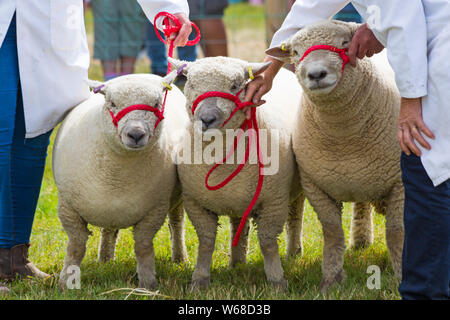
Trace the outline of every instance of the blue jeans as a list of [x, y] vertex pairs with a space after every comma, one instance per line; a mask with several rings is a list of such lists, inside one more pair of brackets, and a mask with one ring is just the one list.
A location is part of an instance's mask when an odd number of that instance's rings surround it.
[[449, 299], [450, 273], [450, 179], [438, 186], [434, 187], [425, 170], [419, 157], [413, 155], [407, 156], [403, 153], [401, 159], [402, 176], [405, 189], [405, 202], [404, 215], [405, 233], [402, 268], [402, 282], [399, 287], [399, 291], [403, 299]]
[[334, 16], [334, 19], [343, 21], [350, 22], [362, 23], [362, 19], [360, 15], [351, 3], [350, 3]]
[[[164, 75], [167, 73], [167, 69], [168, 63], [166, 50], [165, 46], [159, 39], [156, 34], [154, 30], [153, 24], [149, 23], [147, 24], [146, 41], [147, 54], [151, 61], [151, 65], [152, 73], [160, 75]], [[191, 61], [195, 61], [197, 57], [197, 45], [193, 46], [177, 47], [179, 60]], [[189, 38], [190, 40], [194, 39], [196, 35], [195, 32], [192, 32]]]
[[16, 38], [16, 25], [14, 16], [0, 50], [0, 176], [0, 248], [10, 248], [19, 244], [29, 243], [30, 235], [44, 171], [47, 149], [51, 132], [44, 134], [32, 139], [25, 139], [25, 125], [19, 75]]

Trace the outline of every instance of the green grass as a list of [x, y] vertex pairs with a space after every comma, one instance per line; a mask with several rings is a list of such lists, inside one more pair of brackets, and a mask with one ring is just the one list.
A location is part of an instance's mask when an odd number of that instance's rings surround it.
[[[156, 265], [157, 276], [160, 285], [156, 295], [150, 296], [130, 295], [128, 299], [399, 299], [396, 280], [391, 267], [384, 239], [384, 216], [375, 215], [374, 219], [375, 233], [373, 245], [366, 249], [346, 251], [344, 267], [348, 278], [343, 284], [332, 287], [326, 296], [321, 295], [318, 288], [321, 277], [321, 262], [323, 241], [320, 224], [310, 205], [306, 204], [303, 235], [303, 257], [288, 260], [284, 259], [285, 249], [285, 231], [279, 238], [280, 253], [283, 257], [282, 261], [288, 285], [286, 292], [277, 292], [268, 286], [265, 279], [263, 260], [257, 239], [256, 231], [253, 227], [250, 234], [250, 246], [247, 264], [239, 266], [233, 269], [228, 267], [230, 234], [228, 218], [220, 218], [220, 226], [218, 232], [211, 273], [211, 287], [204, 291], [190, 291], [189, 284], [196, 261], [198, 244], [194, 228], [188, 220], [186, 226], [186, 238], [189, 260], [186, 264], [175, 264], [171, 262], [170, 239], [167, 222], [155, 237]], [[86, 255], [81, 268], [82, 274], [81, 290], [69, 290], [62, 292], [57, 289], [56, 280], [63, 265], [67, 237], [57, 217], [57, 190], [53, 180], [51, 169], [51, 159], [54, 134], [53, 135], [43, 183], [32, 234], [30, 256], [31, 260], [44, 271], [53, 275], [53, 279], [45, 281], [32, 280], [18, 281], [11, 284], [11, 294], [8, 299], [126, 299], [130, 290], [106, 293], [114, 289], [127, 288], [136, 288], [138, 284], [135, 272], [136, 266], [133, 249], [134, 243], [130, 229], [121, 231], [117, 245], [115, 261], [104, 264], [97, 262], [97, 251], [100, 235], [98, 228], [92, 227], [93, 235], [88, 242]], [[240, 28], [261, 35], [260, 48], [264, 48], [264, 13], [263, 8], [250, 6], [246, 4], [237, 4], [227, 9], [225, 19], [227, 27], [232, 35], [246, 35], [246, 33], [239, 34]], [[382, 269], [381, 290], [370, 290], [365, 286], [368, 276], [366, 272], [368, 265], [377, 265]], [[343, 223], [347, 240], [349, 235], [351, 214], [350, 205], [346, 203], [343, 218]], [[89, 73], [90, 78], [101, 80], [102, 74], [100, 63], [94, 60]], [[233, 43], [232, 54], [242, 52], [244, 59], [248, 53], [247, 43]], [[136, 67], [136, 72], [148, 72], [148, 61], [140, 61]], [[92, 44], [92, 16], [88, 11], [87, 22], [87, 30]], [[255, 53], [249, 52], [257, 62], [262, 52]]]

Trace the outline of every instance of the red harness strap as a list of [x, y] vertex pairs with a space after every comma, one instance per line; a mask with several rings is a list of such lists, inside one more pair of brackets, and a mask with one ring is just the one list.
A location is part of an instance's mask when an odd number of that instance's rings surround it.
[[349, 63], [349, 59], [347, 55], [348, 48], [340, 49], [332, 46], [326, 45], [317, 45], [309, 48], [304, 54], [300, 60], [301, 63], [311, 52], [318, 50], [326, 50], [334, 52], [339, 54], [339, 55], [343, 61], [342, 69], [342, 73], [344, 72], [345, 66]]
[[142, 104], [138, 104], [136, 105], [132, 105], [125, 108], [120, 111], [119, 111], [116, 116], [110, 109], [109, 111], [112, 118], [113, 123], [117, 128], [118, 126], [118, 122], [128, 113], [137, 110], [143, 110], [153, 112], [158, 119], [157, 120], [154, 127], [155, 130], [161, 120], [165, 119], [164, 118], [163, 114], [164, 110], [160, 110], [154, 107], [147, 105]]
[[[250, 146], [252, 143], [252, 129], [254, 129], [256, 133], [257, 156], [258, 160], [259, 174], [257, 187], [253, 197], [249, 205], [246, 209], [243, 215], [232, 244], [233, 246], [237, 246], [241, 234], [247, 220], [248, 216], [256, 203], [261, 191], [263, 183], [263, 170], [264, 166], [261, 160], [262, 156], [261, 156], [259, 140], [259, 130], [256, 117], [256, 108], [251, 108], [251, 115], [250, 119], [246, 119], [241, 126], [242, 131], [249, 131], [249, 140], [246, 149], [244, 161], [227, 177], [220, 183], [214, 186], [210, 186], [208, 182], [211, 173], [218, 167], [227, 161], [230, 156], [235, 152], [239, 140], [242, 135], [242, 132], [235, 138], [233, 147], [221, 162], [217, 163], [210, 169], [205, 178], [205, 185], [208, 190], [217, 190], [222, 188], [230, 182], [243, 168], [249, 158], [250, 150]], [[192, 108], [192, 113], [193, 115], [199, 103], [206, 98], [214, 97], [218, 97], [230, 100], [236, 104], [236, 108], [232, 112], [227, 120], [223, 124], [224, 127], [237, 111], [253, 104], [252, 102], [242, 102], [239, 97], [242, 90], [235, 95], [223, 92], [213, 91], [207, 92], [199, 96], [194, 102]]]

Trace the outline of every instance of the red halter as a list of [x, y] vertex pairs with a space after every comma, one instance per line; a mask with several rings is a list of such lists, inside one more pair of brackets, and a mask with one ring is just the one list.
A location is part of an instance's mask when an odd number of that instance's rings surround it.
[[158, 119], [157, 120], [155, 124], [154, 129], [155, 130], [158, 125], [164, 118], [163, 113], [164, 111], [148, 105], [140, 104], [136, 104], [138, 105], [132, 105], [127, 107], [120, 111], [119, 111], [116, 116], [112, 111], [108, 109], [110, 114], [112, 118], [113, 124], [117, 127], [118, 127], [118, 123], [124, 116], [130, 112], [137, 110], [143, 110], [153, 112]]
[[304, 54], [300, 60], [301, 63], [311, 52], [318, 50], [326, 50], [334, 52], [339, 54], [339, 55], [343, 61], [342, 70], [342, 74], [344, 71], [345, 67], [348, 63], [349, 62], [349, 58], [346, 53], [348, 50], [348, 48], [340, 49], [332, 46], [326, 45], [317, 45], [309, 48]]
[[[259, 170], [259, 174], [257, 187], [253, 197], [249, 205], [246, 209], [243, 215], [232, 244], [233, 246], [237, 246], [241, 234], [247, 220], [248, 216], [256, 203], [261, 191], [263, 183], [263, 170], [264, 166], [261, 159], [259, 140], [259, 130], [256, 117], [256, 108], [251, 108], [251, 115], [250, 119], [246, 119], [243, 123], [241, 127], [243, 131], [251, 129], [255, 130], [256, 134], [257, 154]], [[250, 150], [250, 146], [252, 143], [252, 130], [249, 131], [249, 141], [246, 148], [245, 157], [244, 161], [226, 178], [221, 182], [213, 187], [208, 184], [209, 177], [214, 170], [225, 162], [233, 154], [237, 147], [238, 142], [242, 134], [241, 133], [235, 138], [233, 147], [223, 159], [221, 162], [217, 163], [210, 169], [205, 178], [205, 185], [208, 190], [216, 190], [220, 189], [229, 183], [243, 168], [249, 158]], [[254, 104], [251, 102], [242, 102], [239, 97], [242, 90], [235, 95], [223, 92], [213, 91], [207, 92], [199, 96], [194, 102], [192, 108], [192, 113], [193, 115], [199, 103], [206, 98], [217, 97], [227, 99], [235, 103], [236, 107], [222, 126], [225, 126], [237, 111]]]

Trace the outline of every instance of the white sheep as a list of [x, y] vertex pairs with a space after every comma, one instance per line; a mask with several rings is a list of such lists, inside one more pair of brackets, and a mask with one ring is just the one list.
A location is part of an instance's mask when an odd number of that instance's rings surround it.
[[341, 220], [342, 202], [360, 202], [352, 223], [353, 243], [370, 243], [372, 230], [369, 202], [373, 205], [378, 213], [386, 214], [386, 238], [395, 274], [401, 277], [401, 258], [403, 242], [403, 210], [404, 192], [401, 179], [400, 162], [401, 151], [396, 138], [400, 99], [392, 71], [389, 67], [387, 59], [382, 56], [372, 59], [359, 60], [356, 68], [347, 65], [342, 73], [343, 60], [337, 53], [325, 50], [313, 51], [300, 61], [307, 49], [316, 45], [330, 45], [341, 49], [348, 46], [358, 25], [334, 21], [324, 21], [307, 27], [299, 31], [280, 47], [269, 49], [267, 54], [288, 59], [296, 64], [296, 74], [303, 89], [303, 96], [296, 130], [293, 137], [294, 151], [301, 175], [304, 192], [317, 213], [323, 228], [324, 244], [321, 291], [326, 292], [327, 288], [336, 281], [343, 281], [345, 277], [343, 266], [345, 243]]
[[[261, 148], [271, 150], [273, 143], [278, 143], [279, 148], [271, 158], [279, 156], [278, 172], [272, 175], [265, 175], [261, 193], [251, 215], [257, 226], [259, 242], [263, 256], [267, 280], [276, 287], [284, 288], [286, 284], [278, 250], [277, 237], [281, 232], [284, 224], [287, 220], [288, 242], [287, 255], [294, 255], [301, 251], [301, 227], [304, 198], [301, 192], [294, 156], [292, 149], [291, 134], [295, 127], [295, 121], [301, 94], [301, 88], [298, 84], [293, 73], [283, 69], [275, 79], [273, 89], [265, 96], [266, 104], [258, 108], [256, 113], [259, 128], [267, 132], [267, 143]], [[231, 220], [231, 237], [233, 238], [242, 216], [253, 197], [258, 181], [258, 163], [246, 163], [243, 169], [228, 185], [219, 190], [211, 191], [205, 187], [205, 176], [214, 164], [200, 161], [194, 164], [180, 161], [178, 171], [182, 186], [183, 202], [186, 211], [196, 230], [199, 241], [198, 260], [192, 279], [192, 286], [196, 288], [209, 286], [211, 261], [214, 247], [219, 215], [228, 215]], [[191, 63], [175, 60], [170, 60], [177, 68], [187, 65], [183, 72], [188, 77], [184, 90], [187, 101], [186, 105], [191, 118], [191, 123], [186, 134], [185, 145], [195, 145], [195, 134], [205, 138], [200, 146], [200, 151], [205, 151], [209, 145], [205, 137], [213, 133], [221, 142], [223, 147], [219, 151], [224, 155], [228, 153], [226, 129], [233, 131], [240, 128], [245, 118], [244, 111], [238, 111], [227, 123], [223, 125], [237, 105], [225, 98], [211, 97], [199, 103], [193, 116], [191, 112], [195, 98], [209, 91], [219, 91], [235, 95], [242, 91], [239, 96], [242, 101], [245, 93], [245, 87], [251, 72], [256, 75], [264, 71], [270, 63], [258, 63], [250, 64], [242, 60], [223, 57], [203, 58]], [[245, 261], [249, 223], [248, 220], [237, 247], [232, 248], [231, 265]], [[210, 185], [215, 185], [228, 176], [237, 166], [236, 160], [233, 164], [225, 164], [218, 167], [210, 176]], [[191, 159], [195, 158], [195, 147], [183, 152], [190, 153]], [[201, 123], [197, 129], [195, 122]], [[273, 134], [277, 138], [272, 141]]]
[[174, 161], [172, 155], [176, 150], [183, 128], [190, 122], [184, 107], [185, 99], [181, 91], [175, 87], [168, 94], [163, 121], [155, 128], [158, 119], [155, 113], [147, 110], [135, 110], [128, 113], [114, 126], [111, 113], [118, 117], [120, 111], [131, 105], [143, 104], [161, 109], [166, 88], [163, 83], [171, 83], [176, 73], [172, 73], [164, 78], [153, 75], [130, 75], [117, 78], [107, 82], [101, 87], [100, 94], [94, 95], [78, 106], [67, 116], [58, 132], [53, 150], [53, 171], [58, 191], [58, 215], [68, 236], [67, 252], [59, 284], [64, 289], [68, 275], [68, 267], [80, 265], [84, 256], [89, 233], [87, 223], [104, 228], [100, 256], [103, 261], [113, 257], [117, 229], [134, 226], [135, 249], [140, 287], [153, 288], [158, 284], [155, 276], [153, 238], [162, 225], [170, 209], [169, 219], [172, 235], [174, 260], [184, 260], [186, 256], [183, 229], [184, 213], [180, 204], [181, 194]]

